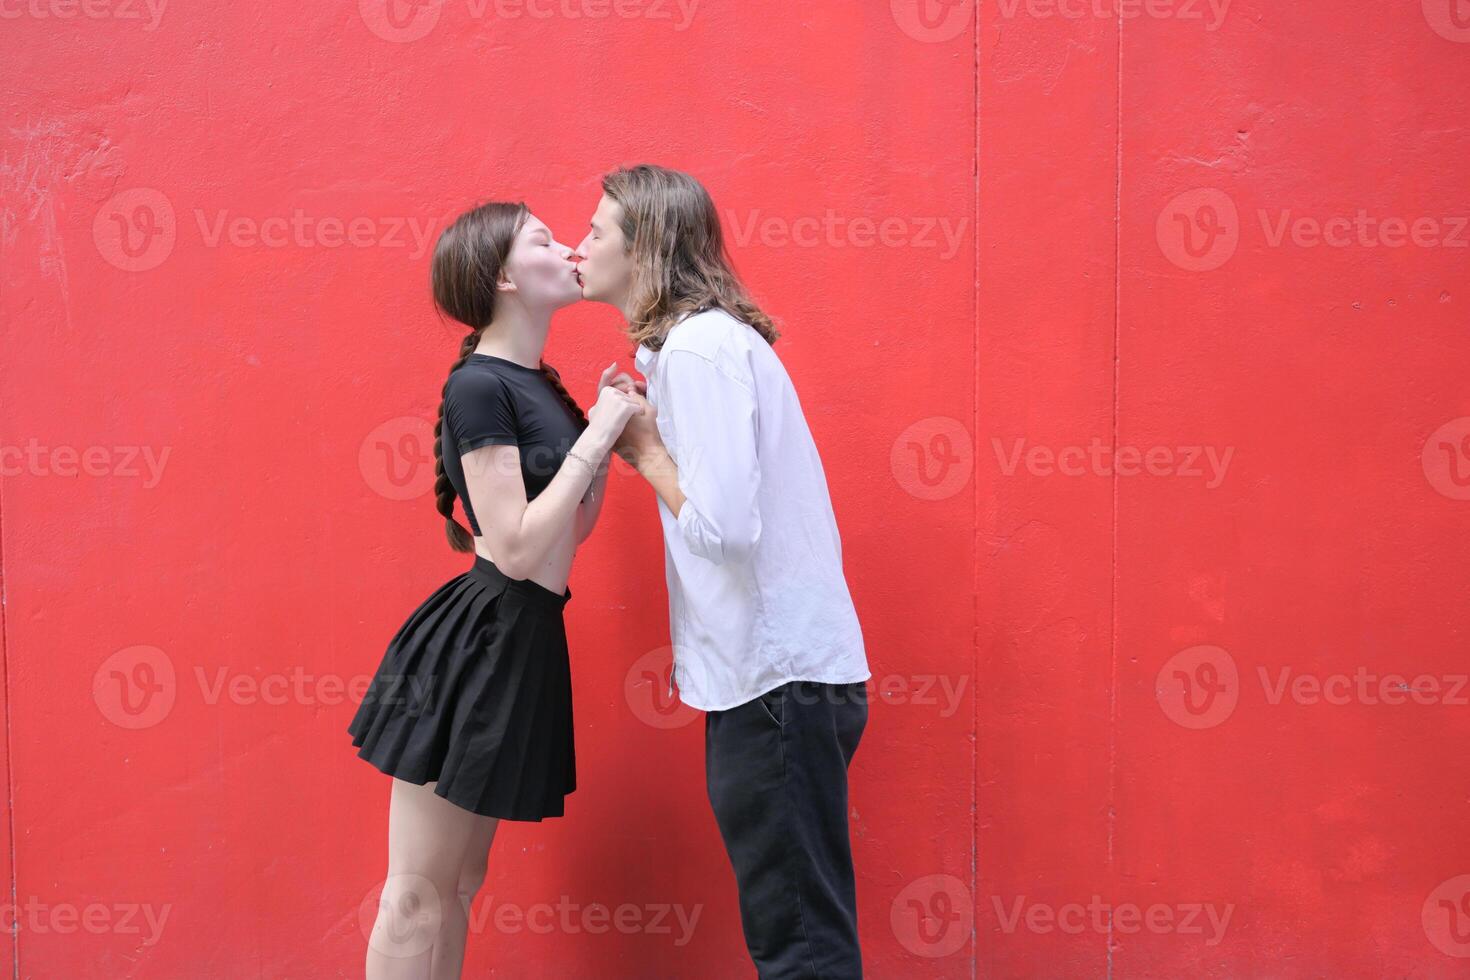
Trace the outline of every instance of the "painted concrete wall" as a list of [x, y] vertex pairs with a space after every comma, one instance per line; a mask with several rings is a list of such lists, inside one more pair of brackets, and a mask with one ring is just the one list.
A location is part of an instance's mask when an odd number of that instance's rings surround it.
[[[1469, 10], [1452, 0], [1358, 3], [880, 0], [817, 3], [557, 0], [243, 5], [4, 3], [0, 429], [6, 809], [0, 867], [12, 890], [0, 951], [16, 977], [357, 977], [385, 858], [387, 779], [354, 758], [344, 727], [393, 630], [428, 592], [468, 564], [445, 546], [431, 499], [428, 432], [458, 339], [428, 305], [427, 254], [444, 223], [480, 198], [522, 198], [568, 242], [579, 241], [606, 168], [650, 160], [696, 172], [715, 194], [741, 271], [786, 332], [779, 345], [823, 454], [873, 674], [871, 720], [850, 776], [867, 970], [872, 977], [1459, 976], [1470, 956], [1465, 571], [1470, 518]], [[467, 976], [748, 977], [731, 875], [704, 795], [702, 716], [659, 699], [669, 643], [657, 514], [644, 485], [619, 468], [600, 530], [578, 556], [570, 612], [580, 780], [564, 820], [502, 827], [472, 920]], [[557, 319], [547, 353], [585, 404], [603, 364], [632, 361], [609, 308], [580, 306]]]

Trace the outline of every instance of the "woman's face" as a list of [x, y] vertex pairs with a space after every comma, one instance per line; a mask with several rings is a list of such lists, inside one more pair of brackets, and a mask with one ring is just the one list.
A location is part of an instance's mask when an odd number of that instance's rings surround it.
[[504, 267], [504, 277], [527, 306], [556, 309], [581, 300], [581, 291], [572, 249], [556, 241], [548, 227], [533, 215], [529, 215], [517, 235]]

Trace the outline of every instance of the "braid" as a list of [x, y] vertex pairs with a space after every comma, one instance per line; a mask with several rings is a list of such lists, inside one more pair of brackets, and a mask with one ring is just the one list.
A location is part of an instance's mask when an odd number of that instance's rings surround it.
[[[443, 466], [441, 439], [443, 427], [445, 400], [448, 388], [447, 378], [441, 393], [441, 403], [433, 434], [436, 477], [434, 487], [437, 509], [446, 519], [446, 536], [452, 548], [457, 551], [468, 552], [473, 550], [473, 537], [454, 517], [455, 490]], [[450, 369], [450, 376], [464, 364], [477, 347], [483, 332], [482, 328], [470, 331], [463, 342], [459, 356]]]
[[589, 423], [585, 414], [560, 380], [559, 373], [543, 360], [540, 364], [541, 371], [578, 421], [580, 427], [585, 430]]

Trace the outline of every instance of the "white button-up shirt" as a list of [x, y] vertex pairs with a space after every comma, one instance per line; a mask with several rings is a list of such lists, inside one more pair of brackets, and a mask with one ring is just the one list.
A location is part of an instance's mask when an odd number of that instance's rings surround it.
[[686, 498], [677, 516], [657, 497], [664, 537], [674, 671], [682, 702], [703, 711], [722, 710], [747, 702], [792, 679], [843, 685], [870, 679], [860, 625], [843, 575], [840, 541], [823, 467], [789, 375], [771, 346], [752, 327], [719, 309], [687, 316], [671, 329], [659, 353], [640, 344], [634, 362], [647, 381], [647, 398], [656, 411], [656, 426], [678, 470], [678, 486]]

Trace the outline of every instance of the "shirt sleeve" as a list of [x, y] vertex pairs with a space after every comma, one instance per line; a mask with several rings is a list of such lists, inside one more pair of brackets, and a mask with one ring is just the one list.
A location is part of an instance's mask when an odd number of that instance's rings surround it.
[[485, 445], [518, 443], [515, 405], [511, 393], [502, 379], [487, 371], [475, 371], [461, 374], [456, 372], [445, 398], [445, 422], [455, 439], [458, 452], [462, 455]]
[[698, 353], [678, 349], [665, 353], [662, 393], [672, 420], [677, 445], [668, 448], [678, 467], [678, 487], [686, 498], [677, 517], [677, 526], [689, 551], [714, 563], [749, 560], [760, 537], [761, 523], [757, 493], [760, 483], [757, 403], [752, 388]]

